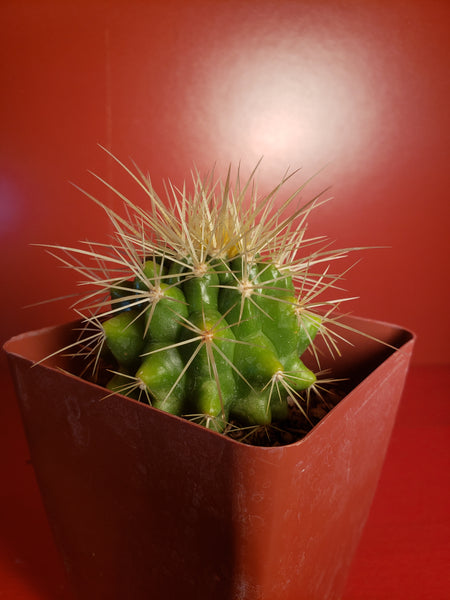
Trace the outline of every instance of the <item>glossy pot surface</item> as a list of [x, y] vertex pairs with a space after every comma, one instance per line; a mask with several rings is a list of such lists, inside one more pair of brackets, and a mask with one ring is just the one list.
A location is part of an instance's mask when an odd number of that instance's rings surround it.
[[47, 513], [76, 595], [82, 599], [175, 598], [198, 600], [319, 600], [339, 598], [375, 492], [401, 395], [415, 337], [397, 326], [349, 317], [347, 323], [398, 348], [394, 350], [360, 335], [335, 363], [333, 375], [349, 374], [353, 389], [304, 439], [287, 446], [267, 448], [245, 445], [119, 395], [105, 396], [105, 390], [69, 373], [70, 361], [59, 357], [42, 364], [34, 364], [70, 339], [72, 326], [56, 327], [17, 336], [5, 344], [16, 387], [32, 459]]

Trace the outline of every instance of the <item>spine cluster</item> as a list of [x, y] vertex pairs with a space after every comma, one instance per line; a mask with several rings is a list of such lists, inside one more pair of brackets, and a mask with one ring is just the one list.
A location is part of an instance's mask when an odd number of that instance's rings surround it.
[[301, 359], [308, 347], [315, 353], [314, 339], [319, 334], [332, 352], [337, 348], [328, 326], [331, 313], [342, 300], [319, 300], [321, 293], [334, 287], [340, 276], [333, 277], [329, 272], [330, 263], [347, 252], [330, 252], [326, 246], [310, 252], [322, 240], [306, 238], [306, 219], [310, 211], [321, 202], [320, 196], [303, 206], [298, 199], [304, 185], [283, 201], [278, 195], [290, 175], [265, 196], [258, 196], [253, 172], [245, 184], [241, 184], [239, 171], [233, 183], [230, 170], [225, 181], [194, 175], [192, 190], [170, 186], [164, 201], [157, 195], [149, 179], [120, 163], [145, 194], [146, 206], [141, 208], [105, 181], [100, 180], [122, 200], [124, 210], [119, 214], [92, 197], [105, 211], [113, 227], [113, 240], [108, 244], [87, 242], [82, 248], [53, 247], [51, 253], [84, 277], [80, 283], [87, 291], [73, 306], [86, 325], [75, 345], [77, 354], [86, 357], [94, 372], [107, 363], [109, 371], [107, 386], [112, 393], [121, 393], [173, 414], [187, 417], [221, 432], [232, 422], [240, 426], [266, 425], [287, 419], [291, 406], [297, 406], [307, 419], [309, 391], [320, 389], [315, 374]]
[[[231, 260], [207, 258], [201, 273], [195, 274], [190, 265], [154, 255], [144, 263], [141, 278], [118, 282], [111, 290], [111, 306], [115, 314], [102, 323], [106, 344], [120, 367], [108, 384], [109, 389], [146, 400], [155, 407], [177, 415], [193, 415], [201, 422], [220, 430], [231, 420], [248, 425], [264, 425], [287, 418], [289, 403], [317, 381], [314, 373], [299, 359], [315, 336], [322, 320], [312, 313], [302, 315], [297, 303], [292, 276], [281, 271], [272, 262], [256, 258], [250, 263], [237, 255]], [[139, 307], [148, 303], [144, 311]]]

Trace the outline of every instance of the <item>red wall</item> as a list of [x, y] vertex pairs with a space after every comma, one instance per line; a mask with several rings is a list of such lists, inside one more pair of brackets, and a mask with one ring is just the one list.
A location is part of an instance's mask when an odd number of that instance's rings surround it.
[[164, 176], [180, 181], [195, 163], [201, 170], [241, 160], [245, 168], [251, 168], [262, 154], [261, 187], [277, 183], [287, 166], [303, 168], [298, 183], [325, 166], [305, 196], [331, 184], [334, 201], [321, 208], [312, 221], [312, 233], [324, 232], [340, 247], [367, 245], [390, 247], [366, 252], [345, 283], [350, 295], [362, 296], [351, 308], [357, 314], [403, 324], [419, 333], [415, 362], [450, 362], [448, 265], [450, 220], [449, 179], [449, 46], [450, 4], [444, 0], [341, 1], [337, 0], [223, 1], [191, 0], [100, 2], [10, 0], [0, 7], [0, 44], [2, 92], [0, 98], [0, 250], [3, 288], [0, 295], [1, 341], [18, 332], [71, 318], [61, 303], [23, 309], [26, 305], [74, 291], [75, 279], [30, 242], [70, 244], [85, 238], [104, 238], [108, 227], [99, 210], [67, 182], [72, 181], [97, 193], [98, 187], [86, 170], [94, 170], [116, 183], [123, 179], [97, 144], [105, 145], [124, 161], [131, 157], [159, 183]]

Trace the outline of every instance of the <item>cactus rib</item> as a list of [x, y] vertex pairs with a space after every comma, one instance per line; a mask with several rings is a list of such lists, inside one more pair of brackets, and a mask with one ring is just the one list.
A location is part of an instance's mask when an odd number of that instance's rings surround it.
[[[256, 171], [242, 185], [239, 170], [233, 185], [230, 167], [224, 182], [215, 179], [213, 171], [203, 178], [197, 173], [193, 173], [193, 192], [168, 184], [166, 200], [161, 199], [146, 176], [134, 172], [114, 158], [135, 181], [149, 202], [149, 209], [143, 209], [102, 178], [95, 176], [125, 205], [126, 219], [86, 192], [106, 213], [114, 228], [112, 244], [87, 243], [80, 248], [48, 246], [50, 253], [83, 277], [81, 284], [88, 290], [72, 306], [86, 323], [86, 333], [79, 341], [79, 355], [87, 355], [97, 368], [103, 358], [111, 373], [107, 386], [110, 391], [124, 394], [171, 413], [189, 418], [221, 432], [236, 426], [267, 426], [287, 419], [292, 406], [297, 406], [307, 420], [310, 393], [321, 388], [316, 375], [304, 362], [307, 350], [317, 357], [315, 340], [322, 336], [331, 353], [336, 351], [340, 334], [330, 330], [334, 311], [346, 298], [320, 301], [321, 294], [338, 286], [341, 276], [329, 274], [330, 264], [350, 253], [351, 249], [331, 251], [323, 238], [306, 238], [307, 216], [324, 201], [320, 194], [304, 205], [298, 200], [303, 184], [283, 202], [278, 201], [279, 193], [292, 174], [284, 176], [281, 182], [265, 196], [258, 196], [254, 179]], [[90, 325], [95, 325], [97, 334], [88, 333]], [[308, 254], [304, 250], [321, 245]]]

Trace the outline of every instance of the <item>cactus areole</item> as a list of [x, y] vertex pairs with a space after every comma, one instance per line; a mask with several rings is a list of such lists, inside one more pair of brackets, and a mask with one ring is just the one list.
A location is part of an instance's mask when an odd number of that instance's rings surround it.
[[287, 197], [282, 197], [289, 174], [270, 193], [262, 197], [256, 192], [255, 171], [241, 184], [239, 170], [233, 179], [231, 167], [223, 179], [193, 173], [191, 189], [185, 184], [180, 190], [169, 183], [165, 199], [159, 198], [149, 179], [119, 163], [136, 182], [138, 193], [144, 192], [145, 207], [133, 202], [105, 181], [101, 180], [123, 203], [126, 217], [93, 198], [105, 211], [114, 228], [110, 245], [88, 242], [79, 248], [47, 247], [60, 261], [82, 275], [85, 294], [72, 305], [85, 324], [79, 339], [69, 349], [86, 360], [85, 375], [109, 388], [106, 394], [119, 393], [225, 434], [251, 432], [292, 423], [293, 413], [304, 431], [333, 402], [323, 395], [326, 381], [316, 374], [319, 369], [316, 342], [321, 337], [323, 347], [337, 353], [335, 325], [339, 323], [334, 311], [343, 299], [329, 299], [341, 275], [330, 274], [330, 263], [348, 254], [347, 250], [330, 251], [324, 238], [308, 239], [306, 220], [311, 210], [322, 203], [322, 194], [305, 204], [300, 197], [304, 184]]

